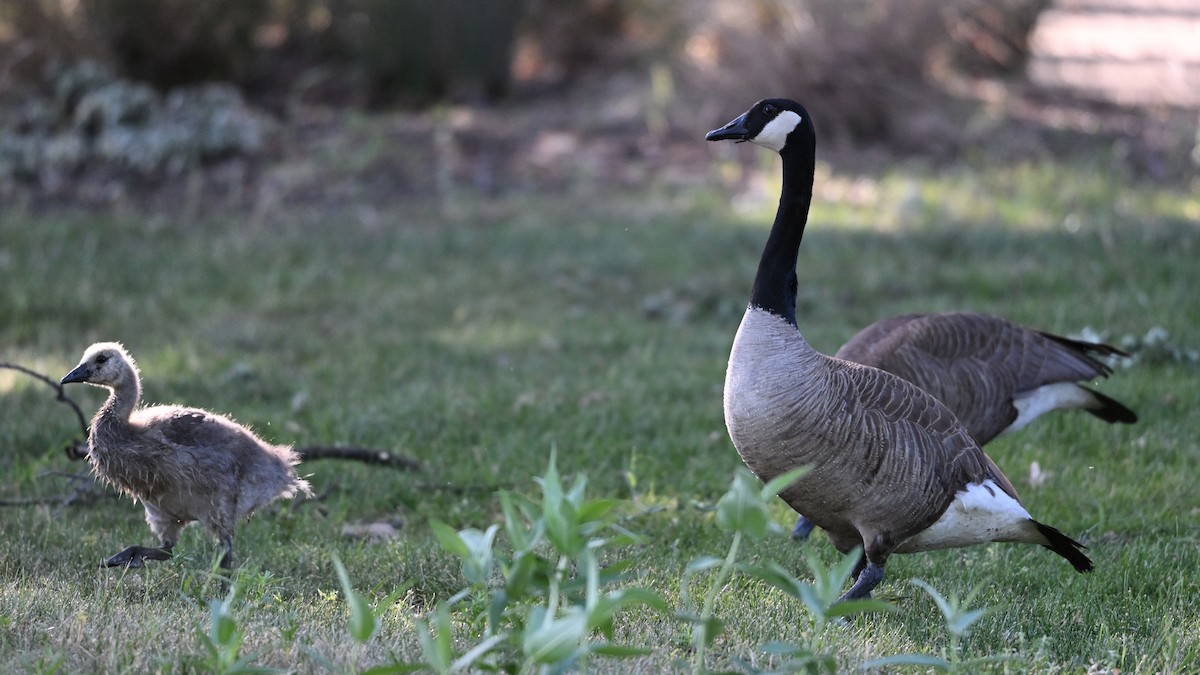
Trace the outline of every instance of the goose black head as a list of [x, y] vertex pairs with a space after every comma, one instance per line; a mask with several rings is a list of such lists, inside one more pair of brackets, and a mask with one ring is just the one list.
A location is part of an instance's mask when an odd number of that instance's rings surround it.
[[82, 382], [102, 386], [111, 387], [123, 382], [131, 373], [136, 372], [136, 366], [121, 344], [113, 342], [104, 342], [94, 344], [88, 348], [77, 366], [61, 380], [61, 384]]
[[811, 141], [815, 136], [810, 116], [805, 108], [795, 101], [779, 98], [761, 100], [744, 113], [721, 128], [711, 131], [706, 136], [707, 141], [733, 140], [740, 142], [749, 141], [780, 153], [799, 135]]

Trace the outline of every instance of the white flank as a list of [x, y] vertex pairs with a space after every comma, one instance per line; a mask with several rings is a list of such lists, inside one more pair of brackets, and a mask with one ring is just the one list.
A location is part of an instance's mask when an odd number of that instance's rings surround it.
[[1018, 418], [1000, 434], [1005, 435], [1018, 430], [1027, 425], [1043, 414], [1056, 410], [1086, 407], [1093, 400], [1087, 390], [1072, 382], [1066, 382], [1046, 385], [1019, 395], [1013, 402], [1018, 411]]
[[785, 147], [788, 135], [801, 123], [801, 117], [797, 113], [785, 110], [778, 115], [768, 123], [764, 127], [751, 141], [756, 144], [770, 149], [779, 152]]
[[956, 495], [955, 499], [939, 519], [931, 526], [904, 542], [895, 551], [904, 553], [966, 546], [994, 541], [1022, 541], [1041, 544], [1043, 539], [1025, 508], [992, 481], [986, 480], [982, 483], [970, 484]]

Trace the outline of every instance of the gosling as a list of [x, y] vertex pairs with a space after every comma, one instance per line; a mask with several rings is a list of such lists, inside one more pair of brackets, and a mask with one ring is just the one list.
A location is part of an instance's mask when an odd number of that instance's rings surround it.
[[109, 389], [111, 394], [92, 420], [88, 441], [88, 459], [96, 475], [143, 503], [149, 528], [161, 542], [159, 548], [132, 546], [106, 560], [105, 567], [142, 567], [145, 560], [169, 560], [182, 528], [199, 520], [218, 540], [223, 551], [220, 566], [225, 569], [232, 568], [234, 523], [277, 498], [312, 494], [308, 482], [298, 477], [294, 468], [300, 457], [288, 446], [270, 445], [228, 418], [204, 410], [171, 405], [140, 407], [141, 387], [137, 365], [120, 343], [102, 342], [88, 347], [78, 366], [61, 380], [62, 384], [82, 382]]

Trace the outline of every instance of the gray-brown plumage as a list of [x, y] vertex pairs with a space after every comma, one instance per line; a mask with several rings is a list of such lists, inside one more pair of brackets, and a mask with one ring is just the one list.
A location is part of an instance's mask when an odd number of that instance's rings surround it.
[[892, 553], [921, 551], [996, 541], [1039, 543], [1065, 558], [1080, 572], [1093, 568], [1082, 550], [1083, 546], [1056, 529], [1031, 519], [1011, 484], [946, 405], [913, 384], [888, 372], [817, 353], [799, 334], [795, 316], [798, 254], [810, 207], [815, 170], [815, 130], [807, 111], [795, 101], [767, 98], [725, 126], [709, 133], [706, 139], [750, 141], [778, 152], [783, 160], [783, 183], [779, 206], [758, 267], [747, 308], [731, 348], [724, 389], [725, 420], [732, 442], [748, 467], [765, 482], [800, 465], [811, 470], [779, 494], [792, 507], [826, 531], [835, 547], [844, 554], [861, 545], [863, 553], [854, 584], [841, 598], [865, 598], [883, 578], [886, 561]]
[[948, 405], [980, 445], [986, 444], [996, 437], [1022, 428], [1043, 413], [1062, 409], [1080, 409], [1110, 423], [1135, 423], [1137, 414], [1119, 402], [1080, 383], [1110, 376], [1112, 369], [1097, 357], [1128, 355], [1109, 345], [1072, 339], [1028, 328], [997, 317], [961, 312], [927, 314], [911, 314], [884, 319], [863, 329], [838, 350], [836, 357], [882, 369], [907, 379]]
[[[980, 445], [1029, 425], [1038, 416], [1054, 410], [1081, 409], [1109, 423], [1135, 423], [1138, 415], [1123, 404], [1081, 384], [1110, 375], [1112, 371], [1099, 357], [1128, 355], [1109, 345], [1072, 339], [1028, 328], [1000, 318], [965, 312], [902, 315], [881, 320], [864, 328], [838, 350], [836, 357], [885, 370], [910, 381], [945, 404]], [[804, 539], [812, 529], [811, 524], [801, 516], [793, 530], [793, 538]]]
[[132, 546], [106, 561], [107, 566], [141, 567], [144, 560], [168, 560], [182, 528], [197, 520], [218, 538], [223, 550], [221, 567], [232, 566], [232, 545], [235, 523], [278, 497], [292, 497], [299, 493], [312, 494], [308, 483], [297, 476], [294, 467], [299, 460], [290, 447], [267, 444], [244, 427], [222, 416], [199, 409], [168, 405], [140, 407], [140, 380], [136, 364], [120, 343], [106, 342], [89, 346], [78, 366], [62, 379], [62, 383], [84, 382], [109, 389], [111, 394], [93, 418], [88, 441], [88, 458], [96, 474], [144, 504], [147, 524], [162, 544], [157, 548]]

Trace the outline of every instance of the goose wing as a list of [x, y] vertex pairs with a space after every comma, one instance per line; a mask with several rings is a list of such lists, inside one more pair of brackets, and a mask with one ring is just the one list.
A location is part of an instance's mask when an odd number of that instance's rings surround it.
[[859, 427], [864, 455], [862, 467], [874, 478], [867, 508], [876, 511], [866, 517], [877, 517], [884, 521], [895, 517], [897, 511], [907, 512], [909, 534], [923, 529], [938, 519], [959, 492], [969, 485], [990, 480], [1019, 502], [1015, 488], [949, 409], [936, 398], [906, 380], [879, 369], [834, 359], [833, 376], [843, 401], [843, 418]]
[[947, 404], [979, 444], [985, 444], [1011, 425], [1019, 414], [1012, 401], [1019, 393], [1057, 382], [1071, 382], [1107, 376], [1112, 370], [1095, 357], [1121, 353], [1108, 345], [1082, 342], [1029, 329], [999, 318], [969, 313], [911, 314], [880, 321], [859, 332], [838, 351], [837, 357], [883, 369], [910, 381]]

